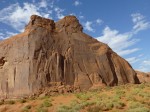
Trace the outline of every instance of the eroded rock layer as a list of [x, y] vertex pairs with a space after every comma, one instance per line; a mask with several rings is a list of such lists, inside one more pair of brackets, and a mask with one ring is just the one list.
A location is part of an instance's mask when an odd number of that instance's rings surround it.
[[112, 86], [129, 83], [138, 83], [138, 80], [136, 76], [136, 73], [129, 64], [128, 62], [119, 56], [109, 48], [106, 44], [102, 43], [82, 32], [82, 27], [79, 22], [75, 16], [66, 16], [61, 20], [55, 23], [53, 20], [47, 19], [34, 15], [33, 14], [29, 23], [26, 27], [24, 32], [20, 34], [5, 40], [0, 41], [0, 96], [6, 97], [21, 96], [28, 95], [33, 93], [44, 87], [52, 87], [54, 83], [57, 84], [68, 85], [79, 88], [82, 90], [86, 90], [93, 87], [98, 86], [104, 86], [102, 85]]

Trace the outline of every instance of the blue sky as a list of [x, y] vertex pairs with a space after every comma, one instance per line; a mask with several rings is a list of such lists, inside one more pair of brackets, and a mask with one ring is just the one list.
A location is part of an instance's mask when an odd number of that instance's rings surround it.
[[134, 69], [143, 71], [147, 72], [150, 71], [150, 43], [149, 45], [150, 39], [150, 0], [92, 0], [0, 0], [0, 39], [4, 39], [17, 34], [23, 32], [24, 26], [28, 23], [29, 19], [32, 14], [36, 14], [44, 17], [53, 19], [53, 20], [57, 21], [67, 15], [75, 15], [83, 26], [84, 28], [84, 32], [101, 41], [108, 44], [111, 48], [121, 56], [127, 60], [132, 65]]

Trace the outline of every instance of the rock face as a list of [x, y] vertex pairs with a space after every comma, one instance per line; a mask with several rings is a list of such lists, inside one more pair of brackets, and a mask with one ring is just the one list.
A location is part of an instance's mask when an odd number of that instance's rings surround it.
[[138, 71], [136, 71], [138, 79], [139, 79], [140, 83], [145, 83], [150, 82], [150, 73], [146, 73]]
[[0, 41], [0, 97], [9, 97], [29, 95], [35, 92], [44, 87], [51, 87], [58, 84], [65, 85], [69, 85], [74, 87], [78, 87], [82, 90], [86, 90], [95, 86], [100, 86], [105, 85], [112, 86], [124, 84], [129, 83], [139, 83], [139, 82], [136, 76], [136, 73], [129, 64], [128, 62], [119, 56], [109, 48], [106, 44], [102, 43], [82, 32], [82, 27], [79, 22], [75, 16], [67, 16], [62, 19], [56, 23], [52, 20], [33, 15], [29, 23], [26, 27], [24, 32], [20, 34], [5, 40]]

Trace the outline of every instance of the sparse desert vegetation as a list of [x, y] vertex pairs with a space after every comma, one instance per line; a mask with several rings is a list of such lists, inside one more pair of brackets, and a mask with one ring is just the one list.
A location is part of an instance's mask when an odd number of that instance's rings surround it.
[[102, 111], [111, 112], [150, 112], [150, 83], [144, 83], [142, 84], [136, 84], [138, 85], [129, 84], [120, 86], [112, 87], [106, 87], [88, 91], [87, 92], [73, 93], [63, 94], [55, 96], [47, 96], [34, 98], [34, 100], [30, 98], [30, 99], [11, 100], [3, 101], [0, 102], [0, 112], [8, 112], [12, 111], [23, 112], [104, 112]]

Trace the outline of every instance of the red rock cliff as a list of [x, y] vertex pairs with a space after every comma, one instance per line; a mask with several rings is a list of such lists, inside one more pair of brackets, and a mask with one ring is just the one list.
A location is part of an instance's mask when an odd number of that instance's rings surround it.
[[5, 40], [0, 41], [0, 96], [6, 97], [21, 96], [27, 95], [31, 94], [44, 87], [53, 86], [49, 84], [56, 82], [60, 82], [66, 85], [79, 86], [82, 90], [86, 90], [94, 86], [99, 85], [105, 85], [112, 86], [124, 84], [129, 83], [139, 83], [135, 72], [128, 62], [119, 56], [114, 52], [104, 43], [100, 42], [86, 34], [82, 32], [83, 28], [75, 16], [67, 16], [62, 19], [56, 23], [52, 20], [33, 15], [29, 23], [26, 27], [24, 32], [20, 34]]

